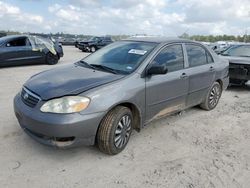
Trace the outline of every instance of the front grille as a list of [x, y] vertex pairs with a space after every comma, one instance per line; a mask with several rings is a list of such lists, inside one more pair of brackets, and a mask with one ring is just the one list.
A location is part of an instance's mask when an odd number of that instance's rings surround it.
[[36, 106], [36, 105], [40, 100], [40, 98], [36, 95], [31, 92], [25, 88], [23, 88], [21, 92], [21, 98], [24, 103], [25, 104], [30, 107], [32, 107], [32, 108]]

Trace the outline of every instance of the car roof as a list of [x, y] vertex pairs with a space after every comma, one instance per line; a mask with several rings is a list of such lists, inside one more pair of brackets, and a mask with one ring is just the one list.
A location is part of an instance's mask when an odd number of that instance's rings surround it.
[[127, 39], [124, 40], [128, 41], [132, 41], [145, 42], [149, 42], [160, 43], [158, 44], [162, 43], [166, 43], [179, 42], [193, 42], [198, 43], [198, 42], [190, 40], [178, 38], [166, 37], [131, 37]]
[[0, 38], [7, 39], [16, 38], [23, 37], [27, 37], [29, 35], [10, 35], [6, 36]]
[[5, 41], [11, 39], [13, 39], [21, 37], [27, 37], [27, 35], [10, 35], [6, 36], [2, 37], [1, 36], [0, 41]]

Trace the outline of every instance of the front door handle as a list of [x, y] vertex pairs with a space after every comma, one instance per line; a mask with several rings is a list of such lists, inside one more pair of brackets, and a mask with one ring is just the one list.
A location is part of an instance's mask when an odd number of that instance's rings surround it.
[[215, 69], [212, 65], [209, 69], [209, 71], [213, 72], [214, 70], [215, 72]]
[[179, 77], [182, 79], [187, 79], [188, 77], [189, 76], [185, 73], [181, 73], [183, 74]]

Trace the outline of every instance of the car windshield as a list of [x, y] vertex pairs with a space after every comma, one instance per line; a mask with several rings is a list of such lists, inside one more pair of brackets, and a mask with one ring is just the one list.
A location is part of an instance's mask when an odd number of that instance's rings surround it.
[[146, 42], [124, 41], [119, 41], [121, 42], [116, 42], [109, 45], [99, 50], [83, 59], [84, 62], [88, 64], [98, 68], [102, 68], [104, 67], [110, 69], [117, 72], [117, 73], [124, 74], [129, 74], [135, 70], [147, 56], [154, 48], [157, 44], [156, 43]]
[[236, 46], [232, 46], [225, 50], [221, 55], [227, 56], [231, 56], [246, 57], [250, 57], [250, 45], [234, 45]]
[[99, 37], [92, 37], [88, 40], [91, 41], [98, 41], [99, 39]]
[[0, 46], [6, 41], [5, 37], [3, 37], [1, 38], [0, 36]]

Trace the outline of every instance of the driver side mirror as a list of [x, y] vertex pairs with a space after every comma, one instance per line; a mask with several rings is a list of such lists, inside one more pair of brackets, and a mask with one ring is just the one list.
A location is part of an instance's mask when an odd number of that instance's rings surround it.
[[151, 66], [147, 71], [147, 75], [157, 75], [162, 74], [162, 75], [167, 73], [168, 71], [168, 69], [166, 65], [157, 65], [155, 64]]

